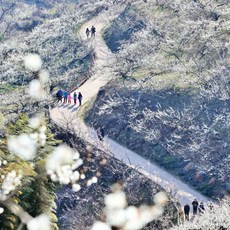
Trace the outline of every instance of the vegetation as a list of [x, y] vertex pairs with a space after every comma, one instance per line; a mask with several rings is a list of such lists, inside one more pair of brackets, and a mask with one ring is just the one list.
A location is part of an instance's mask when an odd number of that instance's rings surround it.
[[[59, 140], [55, 140], [53, 135], [48, 128], [46, 133], [47, 137], [47, 141], [45, 147], [39, 149], [37, 157], [32, 161], [25, 161], [9, 152], [6, 145], [6, 138], [2, 139], [0, 145], [0, 161], [2, 162], [7, 161], [6, 165], [2, 165], [0, 169], [1, 177], [1, 184], [3, 181], [3, 179], [6, 174], [12, 171], [16, 171], [16, 174], [20, 174], [24, 177], [22, 179], [22, 183], [14, 192], [10, 198], [10, 202], [13, 203], [18, 204], [33, 217], [37, 216], [43, 213], [47, 213], [50, 217], [52, 225], [52, 229], [58, 229], [57, 224], [57, 218], [54, 210], [55, 198], [56, 198], [55, 193], [57, 186], [52, 182], [48, 179], [46, 174], [44, 174], [44, 160], [51, 152], [54, 146], [57, 146], [60, 142]], [[32, 129], [28, 127], [28, 118], [25, 114], [20, 114], [18, 120], [14, 123], [8, 124], [7, 129], [7, 135], [17, 135], [21, 133], [30, 133]], [[0, 215], [0, 226], [4, 229], [17, 229], [21, 223], [18, 217], [8, 210]]]
[[[162, 205], [166, 200], [166, 195], [160, 196], [161, 203], [154, 196], [162, 188], [130, 165], [126, 165], [114, 158], [108, 150], [102, 151], [95, 147], [106, 147], [95, 141], [94, 146], [78, 137], [82, 130], [69, 130], [72, 124], [64, 114], [68, 127], [62, 130], [50, 123], [49, 110], [57, 89], [69, 91], [76, 87], [82, 80], [90, 78], [99, 80], [106, 76], [106, 82], [111, 81], [99, 91], [98, 97], [84, 104], [77, 115], [80, 119], [84, 117], [89, 126], [103, 127], [108, 136], [151, 161], [157, 163], [209, 197], [220, 199], [230, 192], [229, 156], [230, 144], [229, 126], [230, 122], [229, 39], [229, 1], [223, 0], [142, 0], [68, 0], [49, 1], [41, 0], [1, 0], [0, 15], [0, 137], [0, 228], [5, 229], [29, 230], [70, 229], [82, 229], [102, 230], [101, 225], [106, 229], [150, 229], [229, 229], [229, 198], [225, 198], [217, 204], [205, 204], [206, 212], [191, 222], [179, 223], [179, 215], [182, 208], [180, 204], [173, 203], [174, 194], [170, 190], [168, 203], [163, 211]], [[77, 35], [88, 20], [101, 14], [103, 17], [96, 17], [96, 24], [107, 23], [102, 31], [105, 42], [112, 52], [95, 51], [98, 44], [92, 39], [82, 39]], [[45, 113], [46, 121], [37, 116], [37, 111]], [[105, 56], [101, 62], [99, 55]], [[62, 141], [68, 145], [59, 145]], [[153, 221], [153, 216], [159, 219]]]
[[[226, 135], [226, 127], [228, 127], [229, 99], [229, 44], [227, 40], [229, 33], [227, 28], [229, 8], [229, 2], [223, 1], [213, 1], [209, 3], [205, 1], [147, 1], [140, 4], [128, 4], [118, 18], [114, 19], [104, 36], [108, 45], [116, 57], [114, 62], [108, 63], [114, 73], [113, 81], [101, 91], [91, 110], [86, 116], [86, 120], [90, 125], [105, 126], [109, 136], [129, 147], [148, 159], [156, 162], [180, 177], [209, 196], [221, 197], [228, 193], [229, 169], [229, 135]], [[205, 175], [197, 180], [196, 174]], [[188, 165], [193, 166], [187, 171]]]
[[[60, 188], [57, 192], [57, 214], [58, 216], [60, 229], [76, 228], [80, 230], [86, 230], [91, 229], [93, 223], [99, 220], [103, 220], [104, 212], [104, 199], [111, 191], [114, 184], [120, 184], [126, 195], [128, 205], [138, 207], [142, 205], [154, 205], [154, 197], [162, 188], [134, 168], [126, 165], [115, 158], [110, 156], [106, 153], [97, 149], [93, 146], [69, 132], [63, 132], [63, 130], [54, 126], [53, 128], [58, 138], [63, 140], [72, 147], [78, 149], [84, 161], [84, 166], [82, 170], [84, 170], [86, 176], [86, 180], [94, 176], [98, 176], [98, 181], [96, 184], [86, 187], [82, 181], [82, 188], [78, 193], [74, 193], [69, 186], [60, 187]], [[164, 209], [164, 215], [157, 220], [152, 221], [145, 229], [161, 229], [168, 228], [177, 222], [177, 210], [174, 203], [170, 198]]]
[[5, 83], [7, 84], [0, 84], [0, 94], [3, 94], [11, 92], [17, 88], [17, 86], [11, 84]]

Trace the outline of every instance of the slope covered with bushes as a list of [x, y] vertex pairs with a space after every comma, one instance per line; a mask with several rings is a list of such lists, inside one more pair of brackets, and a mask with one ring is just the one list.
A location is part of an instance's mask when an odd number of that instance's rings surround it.
[[[182, 178], [208, 196], [222, 196], [229, 192], [229, 137], [228, 133], [229, 125], [229, 105], [230, 101], [229, 74], [229, 29], [228, 25], [229, 17], [229, 2], [225, 1], [151, 1], [138, 4], [130, 4], [105, 32], [107, 43], [117, 56], [116, 63], [112, 63], [116, 78], [105, 88], [101, 92], [86, 119], [89, 123], [104, 126], [110, 136], [151, 160], [155, 161]], [[120, 36], [112, 36], [117, 30]], [[135, 27], [141, 21], [142, 27]]]

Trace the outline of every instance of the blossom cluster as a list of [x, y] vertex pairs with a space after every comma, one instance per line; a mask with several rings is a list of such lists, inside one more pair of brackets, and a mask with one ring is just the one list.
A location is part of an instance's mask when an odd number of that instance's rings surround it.
[[23, 133], [17, 136], [10, 136], [7, 141], [8, 148], [10, 152], [11, 152], [19, 157], [24, 160], [31, 160], [35, 158], [37, 150], [39, 146], [44, 146], [46, 142], [46, 131], [47, 129], [42, 119], [37, 116], [38, 117], [34, 117], [29, 120], [29, 125], [33, 130], [34, 128], [34, 132], [29, 134]]
[[30, 133], [30, 138], [31, 137], [36, 141], [37, 145], [41, 146], [45, 146], [46, 142], [46, 131], [47, 129], [43, 121], [40, 117], [36, 116], [38, 117], [34, 117], [29, 120], [29, 126], [35, 130], [35, 132], [31, 134]]
[[46, 214], [42, 214], [36, 217], [37, 218], [32, 218], [27, 224], [27, 226], [28, 230], [50, 230], [50, 220], [48, 215]]
[[7, 199], [7, 195], [11, 194], [9, 193], [15, 190], [17, 186], [21, 184], [21, 175], [17, 175], [16, 171], [14, 170], [13, 170], [6, 175], [7, 176], [2, 175], [1, 177], [3, 180], [0, 191], [0, 200], [4, 201], [5, 200]]
[[43, 70], [41, 69], [42, 65], [42, 61], [39, 55], [35, 54], [28, 54], [28, 55], [24, 57], [24, 63], [26, 68], [33, 72], [38, 73], [38, 79], [35, 79], [30, 82], [29, 89], [28, 91], [30, 96], [35, 99], [41, 101], [45, 100], [47, 97], [47, 95], [44, 89], [45, 84], [49, 81], [49, 74], [47, 70]]
[[156, 194], [154, 199], [155, 205], [152, 206], [142, 205], [139, 207], [131, 206], [127, 206], [127, 202], [125, 192], [121, 191], [119, 185], [114, 185], [112, 189], [113, 189], [113, 193], [109, 194], [105, 197], [105, 209], [106, 223], [98, 221], [92, 226], [91, 230], [110, 230], [114, 227], [125, 230], [137, 230], [142, 228], [148, 223], [159, 217], [163, 212], [163, 206], [168, 200], [166, 195], [162, 192]]
[[80, 174], [76, 169], [82, 165], [83, 163], [82, 158], [81, 160], [80, 155], [76, 150], [75, 153], [72, 149], [65, 145], [60, 145], [50, 154], [46, 162], [46, 167], [47, 173], [50, 177], [52, 181], [57, 182], [57, 181], [62, 184], [72, 184], [72, 190], [76, 192], [80, 190], [81, 186], [77, 183], [76, 182], [81, 179], [85, 179], [85, 175], [84, 174]]
[[9, 151], [24, 160], [32, 160], [36, 155], [37, 147], [36, 142], [29, 134], [23, 133], [17, 136], [10, 136], [8, 139], [7, 143]]

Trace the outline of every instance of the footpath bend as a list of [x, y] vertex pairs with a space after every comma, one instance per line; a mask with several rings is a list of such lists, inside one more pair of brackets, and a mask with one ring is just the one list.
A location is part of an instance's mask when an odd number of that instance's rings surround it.
[[[135, 168], [142, 173], [160, 185], [168, 191], [172, 191], [178, 201], [183, 205], [188, 202], [190, 204], [195, 197], [200, 202], [202, 201], [206, 203], [209, 199], [162, 168], [123, 146], [106, 136], [102, 142], [99, 141], [95, 130], [89, 127], [87, 127], [83, 120], [79, 115], [79, 107], [72, 105], [74, 104], [69, 105], [57, 104], [50, 112], [51, 119], [58, 125], [64, 128], [73, 130], [78, 135], [90, 143], [111, 154], [116, 158], [128, 165]], [[83, 25], [79, 32], [82, 40], [90, 45], [94, 47], [95, 58], [93, 70], [93, 75], [82, 85], [75, 92], [81, 92], [83, 96], [82, 105], [92, 100], [94, 100], [100, 88], [107, 84], [111, 78], [105, 70], [108, 60], [112, 60], [113, 56], [102, 37], [101, 32], [108, 19], [104, 22], [103, 15], [99, 15], [98, 17], [94, 18]], [[85, 33], [86, 27], [90, 28], [93, 24], [96, 28], [96, 34], [95, 38], [88, 38], [88, 41]], [[73, 96], [73, 91], [70, 95]]]

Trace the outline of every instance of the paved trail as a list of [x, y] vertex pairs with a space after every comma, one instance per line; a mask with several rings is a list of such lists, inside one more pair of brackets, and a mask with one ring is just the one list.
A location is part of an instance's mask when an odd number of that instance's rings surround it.
[[[86, 126], [83, 120], [78, 115], [79, 107], [71, 105], [64, 105], [60, 104], [50, 111], [51, 117], [55, 123], [65, 128], [74, 130], [79, 135], [89, 142], [95, 145], [99, 148], [108, 152], [118, 159], [122, 161], [126, 164], [136, 168], [154, 181], [158, 183], [167, 190], [171, 190], [173, 193], [177, 192], [176, 197], [181, 203], [183, 205], [187, 202], [191, 203], [194, 198], [196, 198], [200, 201], [207, 202], [208, 198], [204, 196], [163, 169], [155, 164], [150, 162], [137, 154], [107, 137], [105, 137], [103, 142], [99, 141], [96, 134], [96, 131]], [[100, 88], [106, 84], [111, 78], [110, 74], [105, 70], [107, 65], [108, 60], [112, 60], [114, 58], [111, 52], [106, 45], [101, 35], [102, 28], [107, 22], [103, 21], [103, 15], [99, 16], [84, 24], [80, 31], [81, 38], [91, 46], [95, 47], [94, 52], [95, 52], [94, 75], [75, 91], [81, 92], [83, 96], [83, 100], [82, 104], [87, 103], [95, 98]], [[87, 26], [90, 29], [93, 24], [96, 28], [96, 38], [86, 40], [85, 30]]]

